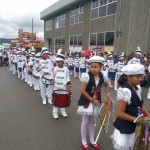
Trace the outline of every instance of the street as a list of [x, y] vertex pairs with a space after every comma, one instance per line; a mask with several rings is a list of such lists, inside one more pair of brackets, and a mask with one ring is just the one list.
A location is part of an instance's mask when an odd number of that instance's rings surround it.
[[[30, 87], [22, 80], [18, 79], [17, 75], [13, 75], [11, 71], [7, 68], [3, 67], [0, 70], [0, 150], [80, 150], [81, 136], [80, 131], [81, 121], [81, 117], [76, 113], [77, 109], [77, 105], [80, 94], [80, 82], [78, 78], [71, 77], [72, 85], [72, 89], [71, 106], [65, 109], [68, 115], [68, 118], [64, 118], [60, 115], [58, 120], [54, 120], [52, 116], [52, 105], [48, 104], [43, 106], [39, 90], [35, 91]], [[106, 135], [102, 132], [99, 138], [98, 142], [101, 146], [101, 150], [113, 150], [112, 145], [112, 141], [109, 136], [112, 134], [114, 129], [112, 123], [113, 125], [113, 118], [111, 114], [111, 118], [108, 132]], [[150, 105], [150, 100], [146, 99], [148, 88], [144, 87], [142, 94], [145, 102], [144, 104], [147, 109]], [[96, 131], [96, 136], [100, 127], [99, 119], [97, 117], [96, 124], [97, 122]], [[116, 91], [111, 88], [111, 96], [115, 99], [116, 95]], [[104, 93], [103, 88], [102, 89], [102, 93]], [[114, 107], [116, 107], [116, 102]], [[88, 140], [89, 142], [89, 135]]]

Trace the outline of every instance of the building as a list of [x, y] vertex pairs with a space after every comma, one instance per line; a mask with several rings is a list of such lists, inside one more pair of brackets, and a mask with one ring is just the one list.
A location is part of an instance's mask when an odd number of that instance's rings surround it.
[[141, 48], [143, 53], [149, 52], [150, 48], [150, 1], [148, 0], [140, 1], [142, 0], [60, 0], [47, 8], [40, 13], [41, 20], [44, 20], [44, 39], [45, 45], [52, 51], [56, 51], [60, 48], [64, 48], [68, 52], [76, 52], [87, 49], [97, 49], [101, 52], [108, 51], [113, 51], [118, 54], [124, 52], [128, 54], [133, 51], [135, 51], [138, 46]]

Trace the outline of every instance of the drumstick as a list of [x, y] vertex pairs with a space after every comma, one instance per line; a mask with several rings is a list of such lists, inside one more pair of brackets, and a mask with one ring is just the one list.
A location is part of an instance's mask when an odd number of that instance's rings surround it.
[[134, 121], [134, 123], [135, 123], [140, 120], [141, 117], [143, 117], [143, 114], [139, 115]]

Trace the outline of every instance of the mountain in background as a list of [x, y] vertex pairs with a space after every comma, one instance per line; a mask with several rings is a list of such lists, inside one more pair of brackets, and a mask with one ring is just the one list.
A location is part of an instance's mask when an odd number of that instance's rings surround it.
[[4, 38], [0, 38], [0, 43], [11, 43], [11, 39]]

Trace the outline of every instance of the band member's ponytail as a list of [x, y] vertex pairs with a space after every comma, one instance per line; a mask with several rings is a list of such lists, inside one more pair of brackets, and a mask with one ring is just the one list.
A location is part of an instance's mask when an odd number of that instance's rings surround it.
[[127, 75], [124, 74], [120, 76], [118, 80], [119, 87], [120, 85], [122, 87], [123, 86], [126, 81], [127, 83]]

